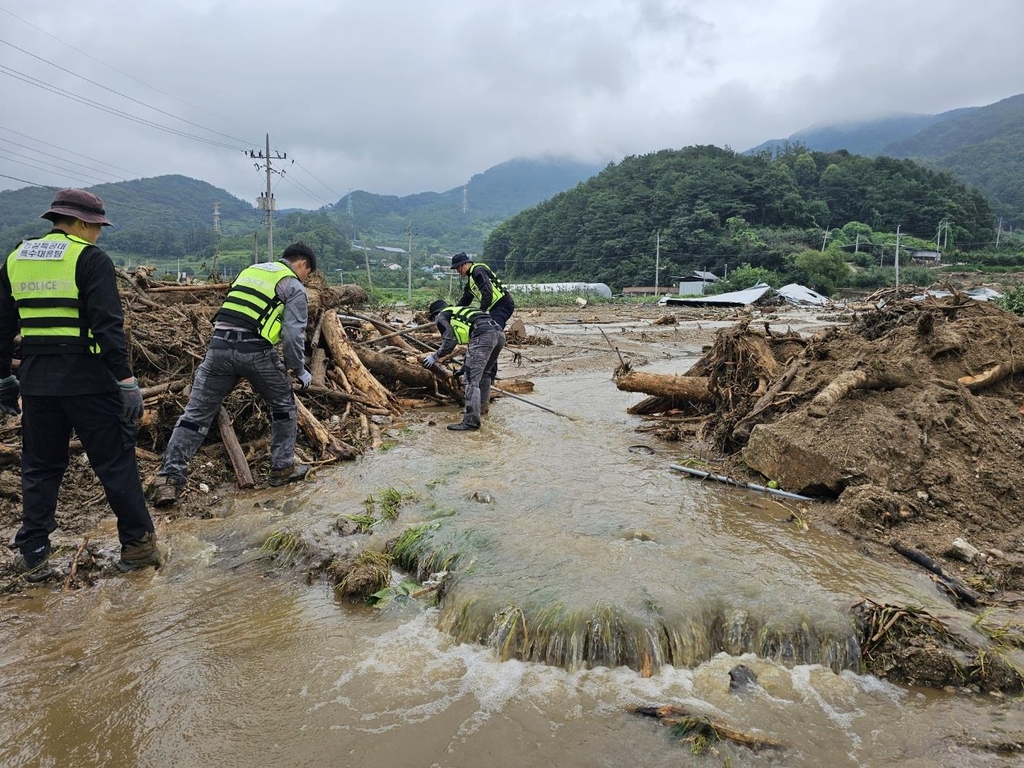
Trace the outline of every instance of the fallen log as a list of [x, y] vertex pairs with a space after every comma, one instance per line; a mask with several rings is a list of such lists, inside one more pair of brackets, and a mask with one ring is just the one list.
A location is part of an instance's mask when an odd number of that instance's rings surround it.
[[369, 400], [371, 404], [397, 412], [399, 410], [394, 396], [368, 371], [351, 346], [336, 313], [327, 311], [323, 320], [323, 338], [336, 366], [341, 370], [352, 387]]
[[624, 374], [615, 377], [614, 381], [618, 389], [622, 391], [639, 392], [654, 396], [672, 398], [679, 401], [702, 402], [711, 402], [715, 399], [710, 387], [710, 377], [657, 374], [630, 370]]
[[814, 417], [825, 417], [832, 406], [852, 392], [861, 389], [892, 389], [905, 386], [909, 383], [901, 378], [884, 374], [872, 374], [862, 370], [854, 370], [841, 373], [827, 386], [815, 396], [808, 408], [808, 414]]
[[190, 383], [190, 379], [177, 379], [141, 388], [140, 391], [143, 399], [151, 397], [156, 395], [178, 390], [182, 389]]
[[756, 751], [769, 750], [783, 751], [788, 747], [784, 742], [764, 736], [759, 736], [741, 731], [717, 719], [677, 705], [668, 705], [657, 707], [645, 706], [635, 707], [634, 712], [639, 715], [656, 718], [661, 724], [676, 728], [684, 740], [705, 739], [710, 742], [729, 741]]
[[433, 390], [435, 378], [431, 372], [420, 365], [412, 365], [406, 362], [366, 347], [356, 347], [355, 352], [362, 364], [375, 376], [401, 382], [409, 386]]
[[358, 454], [354, 448], [342, 441], [330, 432], [300, 400], [296, 398], [298, 425], [310, 442], [317, 448], [318, 456], [322, 458], [327, 455], [340, 459], [354, 459]]
[[236, 475], [237, 487], [241, 489], [252, 487], [254, 483], [252, 473], [233, 427], [231, 418], [225, 408], [221, 407], [217, 415], [217, 421], [222, 441]]
[[761, 413], [770, 407], [774, 403], [780, 392], [784, 391], [793, 381], [801, 365], [800, 361], [794, 361], [778, 380], [762, 395], [749, 412], [734, 427], [732, 433], [732, 439], [746, 441], [749, 437], [752, 429]]
[[977, 606], [985, 600], [982, 595], [968, 586], [958, 578], [948, 573], [933, 559], [919, 550], [907, 546], [896, 540], [889, 542], [895, 551], [939, 577], [940, 583], [958, 599], [972, 606]]
[[209, 284], [176, 285], [153, 287], [146, 289], [146, 293], [189, 292], [212, 291], [225, 291], [230, 288], [231, 283], [213, 283]]
[[972, 392], [976, 392], [993, 385], [1005, 378], [1024, 370], [1024, 358], [1010, 362], [998, 364], [977, 375], [969, 375], [961, 377], [956, 381]]

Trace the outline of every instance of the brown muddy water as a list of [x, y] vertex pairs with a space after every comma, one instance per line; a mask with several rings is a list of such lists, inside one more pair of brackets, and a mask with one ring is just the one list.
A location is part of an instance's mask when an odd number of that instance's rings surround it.
[[[857, 672], [857, 646], [845, 608], [862, 598], [912, 603], [944, 616], [957, 615], [925, 576], [875, 563], [842, 539], [785, 522], [796, 508], [750, 492], [699, 483], [670, 471], [674, 449], [637, 434], [625, 409], [639, 398], [613, 389], [606, 365], [603, 371], [535, 378], [534, 400], [579, 418], [573, 422], [508, 399], [495, 403], [483, 430], [465, 436], [442, 429], [458, 416], [450, 409], [409, 417], [392, 449], [323, 471], [305, 487], [235, 496], [217, 519], [176, 522], [165, 535], [172, 557], [162, 571], [103, 580], [98, 587], [64, 595], [41, 589], [0, 605], [0, 765], [6, 766], [680, 766], [1011, 766], [1021, 760], [963, 746], [972, 738], [991, 743], [1017, 741], [1024, 732], [1024, 708], [1018, 700], [908, 690]], [[275, 530], [312, 530], [328, 548], [349, 546], [331, 531], [339, 515], [361, 513], [366, 497], [390, 487], [409, 495], [398, 518], [370, 536], [377, 546], [409, 525], [427, 523], [462, 550], [459, 572], [439, 609], [412, 602], [376, 610], [337, 601], [328, 585], [304, 585], [299, 570], [272, 569], [258, 549]], [[628, 713], [632, 706], [675, 703], [789, 744], [782, 755], [721, 744], [715, 753], [694, 755], [659, 725]], [[509, 612], [565, 627], [538, 652], [557, 665], [509, 657]], [[728, 671], [740, 661], [758, 673], [759, 685], [746, 695], [730, 694]], [[633, 644], [587, 629], [610, 617], [638, 634]], [[644, 652], [653, 653], [649, 678], [635, 671]], [[648, 631], [665, 632], [665, 642], [646, 642]]]

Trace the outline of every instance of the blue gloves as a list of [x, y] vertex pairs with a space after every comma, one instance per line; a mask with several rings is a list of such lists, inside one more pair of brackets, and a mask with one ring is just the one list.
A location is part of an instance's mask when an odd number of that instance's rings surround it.
[[310, 385], [312, 381], [312, 375], [308, 368], [304, 367], [302, 371], [297, 372], [297, 377], [300, 383], [300, 388], [303, 390], [307, 389]]
[[143, 399], [139, 388], [137, 379], [134, 379], [129, 383], [118, 382], [122, 404], [122, 417], [129, 421], [136, 421], [142, 416], [143, 410]]
[[18, 400], [20, 389], [19, 383], [17, 379], [14, 375], [10, 375], [0, 380], [0, 413], [12, 415], [16, 415], [20, 413], [20, 409]]
[[431, 369], [437, 362], [437, 353], [432, 353], [426, 357], [422, 364], [426, 368]]

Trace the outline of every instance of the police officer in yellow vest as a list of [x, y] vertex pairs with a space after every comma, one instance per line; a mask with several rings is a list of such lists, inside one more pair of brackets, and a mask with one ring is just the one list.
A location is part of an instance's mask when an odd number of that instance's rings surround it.
[[[24, 240], [7, 258], [0, 270], [0, 412], [17, 414], [19, 389], [21, 394], [23, 524], [14, 538], [19, 551], [13, 566], [31, 581], [40, 581], [51, 575], [49, 534], [57, 528], [55, 515], [60, 484], [68, 465], [68, 447], [73, 430], [82, 443], [116, 517], [122, 556], [117, 564], [124, 571], [162, 563], [156, 544], [153, 522], [147, 508], [135, 456], [137, 423], [143, 409], [141, 393], [129, 363], [114, 266], [107, 254], [95, 245], [104, 226], [110, 225], [101, 198], [80, 189], [60, 190], [42, 217], [54, 223], [51, 232], [41, 238]], [[21, 333], [21, 359], [17, 379], [11, 371], [17, 333]]]
[[505, 343], [505, 333], [488, 313], [468, 307], [448, 306], [442, 299], [429, 304], [428, 315], [436, 324], [442, 335], [442, 342], [437, 352], [428, 355], [423, 362], [423, 366], [429, 369], [435, 367], [440, 359], [450, 354], [457, 344], [468, 344], [464, 363], [465, 387], [465, 408], [462, 423], [448, 424], [447, 429], [455, 431], [479, 430], [481, 423], [481, 416], [487, 413], [492, 379], [486, 372], [496, 366], [497, 358]]
[[450, 268], [456, 270], [460, 276], [468, 278], [461, 297], [457, 305], [467, 307], [478, 301], [480, 310], [488, 312], [503, 330], [515, 309], [514, 302], [511, 295], [494, 272], [485, 263], [472, 261], [465, 253], [457, 253], [452, 258]]
[[[487, 264], [471, 260], [466, 253], [457, 253], [452, 258], [450, 268], [456, 270], [460, 276], [468, 278], [461, 297], [457, 304], [464, 307], [472, 306], [474, 302], [479, 302], [479, 310], [488, 312], [491, 318], [504, 330], [508, 321], [516, 308], [511, 294]], [[498, 377], [497, 356], [488, 369], [485, 376], [488, 386]], [[484, 399], [483, 406], [486, 411], [488, 401]]]
[[[280, 261], [253, 265], [243, 270], [234, 281], [221, 307], [214, 317], [214, 332], [207, 354], [197, 370], [188, 404], [173, 431], [151, 491], [154, 504], [165, 507], [175, 504], [185, 483], [187, 465], [201, 446], [224, 399], [241, 379], [246, 379], [267, 404], [271, 422], [271, 460], [270, 485], [278, 486], [305, 478], [310, 467], [295, 463], [294, 451], [297, 431], [297, 414], [294, 396], [286, 368], [294, 371], [302, 388], [308, 387], [312, 377], [305, 365], [304, 351], [307, 320], [307, 298], [304, 283], [316, 269], [316, 256], [309, 246], [299, 241], [286, 247]], [[284, 362], [273, 347], [280, 341], [282, 345]]]

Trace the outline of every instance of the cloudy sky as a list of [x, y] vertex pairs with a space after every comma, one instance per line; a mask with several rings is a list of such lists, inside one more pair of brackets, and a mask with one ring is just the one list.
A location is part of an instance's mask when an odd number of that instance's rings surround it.
[[337, 201], [351, 189], [396, 195], [452, 189], [493, 165], [515, 157], [565, 154], [595, 162], [698, 143], [743, 149], [815, 124], [983, 105], [1024, 91], [1024, 49], [1017, 38], [1024, 21], [1022, 0], [447, 0], [297, 0], [291, 4], [261, 0], [89, 0], [0, 0], [0, 189], [19, 188], [29, 182], [60, 187], [169, 174], [192, 175], [252, 201], [266, 184], [245, 151], [261, 147], [268, 132], [273, 153], [288, 153], [287, 174], [272, 181], [279, 207], [316, 207]]

